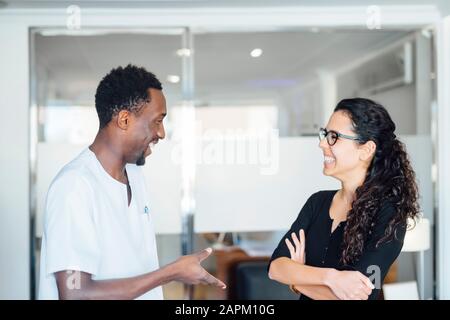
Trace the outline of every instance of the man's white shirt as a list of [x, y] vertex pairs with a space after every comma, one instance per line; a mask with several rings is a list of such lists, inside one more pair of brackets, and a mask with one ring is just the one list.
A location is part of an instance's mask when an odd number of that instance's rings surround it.
[[[132, 194], [131, 202], [128, 207], [127, 186], [111, 177], [104, 169], [92, 151], [87, 147], [82, 153], [64, 167], [54, 179], [47, 194], [44, 224], [44, 232], [42, 241], [39, 292], [39, 299], [58, 299], [58, 292], [54, 272], [66, 270], [75, 270], [92, 274], [93, 280], [100, 280], [132, 277], [153, 271], [159, 268], [153, 223], [148, 201], [148, 195], [142, 171], [138, 166], [130, 164], [125, 165]], [[137, 299], [163, 299], [162, 287], [156, 287]], [[68, 284], [76, 291], [76, 273]]]

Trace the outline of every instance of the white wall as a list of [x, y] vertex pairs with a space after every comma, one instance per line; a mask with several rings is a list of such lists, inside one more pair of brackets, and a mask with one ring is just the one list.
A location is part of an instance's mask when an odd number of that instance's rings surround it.
[[318, 78], [315, 77], [305, 85], [298, 86], [291, 89], [282, 91], [280, 101], [280, 120], [287, 118], [287, 120], [282, 123], [284, 127], [280, 127], [280, 135], [285, 136], [298, 136], [302, 135], [315, 134], [318, 132], [318, 128], [324, 125], [324, 110], [322, 110], [323, 104], [322, 89]]
[[[380, 93], [367, 97], [384, 105], [388, 111], [396, 125], [397, 134], [413, 134], [417, 133], [416, 118], [417, 109], [416, 106], [416, 92], [414, 84], [411, 84], [381, 93]], [[430, 111], [431, 110], [427, 110], [429, 115]]]
[[0, 18], [0, 112], [2, 116], [2, 124], [0, 128], [0, 243], [0, 299], [28, 299], [30, 294], [30, 248], [29, 177], [29, 117], [28, 41], [28, 28], [24, 25], [5, 25]]
[[433, 59], [431, 38], [425, 37], [422, 33], [418, 33], [415, 38], [415, 49], [416, 63], [415, 74], [416, 96], [416, 108], [417, 112], [416, 116], [417, 130], [417, 134], [431, 134], [431, 115], [432, 113], [430, 108], [433, 95], [433, 84], [431, 80], [432, 64]]
[[437, 284], [438, 294], [440, 299], [450, 299], [450, 253], [450, 199], [449, 195], [450, 185], [450, 166], [448, 160], [450, 157], [450, 148], [448, 141], [450, 134], [450, 93], [449, 89], [450, 79], [450, 15], [438, 25], [437, 48], [437, 70], [438, 102], [437, 116], [438, 126], [437, 130], [438, 136], [438, 177], [437, 182], [439, 215], [437, 223], [438, 239]]
[[[372, 95], [362, 95], [362, 97], [366, 97], [380, 103], [385, 106], [396, 125], [398, 134], [416, 134], [416, 94], [414, 84], [411, 84]], [[338, 101], [345, 98], [351, 98], [361, 95], [354, 89], [359, 87], [357, 80], [353, 73], [353, 69], [337, 77], [338, 91]]]

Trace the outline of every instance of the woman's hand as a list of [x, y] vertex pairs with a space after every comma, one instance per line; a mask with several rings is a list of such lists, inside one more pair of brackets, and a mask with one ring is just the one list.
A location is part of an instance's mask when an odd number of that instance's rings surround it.
[[[305, 263], [305, 237], [303, 229], [302, 228], [299, 232], [299, 239], [297, 236], [294, 232], [291, 234], [294, 244], [294, 246], [289, 239], [286, 239], [285, 242], [290, 252], [291, 259], [296, 262], [304, 265]], [[295, 285], [291, 285], [289, 286], [292, 291], [297, 294], [301, 294], [301, 293]]]
[[361, 273], [357, 271], [339, 271], [332, 268], [325, 281], [326, 285], [330, 288], [337, 297], [342, 300], [367, 300], [369, 296], [374, 288], [374, 286], [370, 280], [365, 276]]
[[294, 231], [291, 235], [294, 245], [293, 245], [289, 239], [286, 239], [285, 242], [288, 247], [289, 251], [290, 251], [291, 259], [299, 263], [304, 264], [305, 264], [305, 259], [306, 255], [305, 250], [305, 236], [304, 231], [302, 228], [299, 232], [299, 239]]
[[[367, 300], [374, 287], [370, 280], [360, 272], [356, 271], [340, 271], [332, 269], [325, 279], [326, 284], [337, 298], [343, 300]], [[295, 232], [291, 233], [292, 242], [288, 239], [284, 240], [288, 247], [290, 254], [292, 260], [304, 265], [306, 256], [305, 249], [305, 237], [304, 230], [300, 229], [298, 238]], [[292, 290], [297, 293], [301, 293], [302, 286], [291, 286]]]

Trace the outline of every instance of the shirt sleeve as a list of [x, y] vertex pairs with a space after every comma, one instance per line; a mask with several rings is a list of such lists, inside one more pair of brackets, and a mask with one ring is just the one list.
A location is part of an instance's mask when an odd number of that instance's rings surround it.
[[368, 299], [371, 300], [377, 299], [380, 292], [383, 281], [391, 266], [395, 261], [399, 255], [403, 246], [403, 242], [406, 231], [406, 226], [398, 227], [392, 238], [382, 243], [377, 246], [377, 242], [383, 237], [388, 226], [395, 213], [395, 209], [391, 204], [386, 205], [380, 210], [376, 224], [373, 231], [373, 236], [369, 239], [364, 251], [357, 263], [355, 264], [354, 269], [367, 276], [373, 282], [375, 287]]
[[269, 270], [271, 262], [278, 258], [282, 257], [286, 257], [290, 258], [290, 253], [288, 248], [285, 242], [285, 239], [288, 238], [292, 241], [291, 236], [292, 232], [298, 233], [302, 228], [307, 234], [307, 230], [311, 222], [313, 215], [313, 204], [315, 195], [314, 193], [307, 201], [301, 210], [298, 216], [287, 232], [282, 238], [279, 243], [272, 255], [268, 265], [267, 270]]
[[87, 181], [81, 176], [75, 172], [66, 172], [61, 176], [56, 178], [52, 184], [47, 195], [45, 227], [46, 253], [46, 271], [47, 275], [60, 271], [67, 270], [81, 271], [94, 275], [98, 274], [100, 262], [100, 253], [99, 244], [93, 217], [93, 202], [91, 188]]

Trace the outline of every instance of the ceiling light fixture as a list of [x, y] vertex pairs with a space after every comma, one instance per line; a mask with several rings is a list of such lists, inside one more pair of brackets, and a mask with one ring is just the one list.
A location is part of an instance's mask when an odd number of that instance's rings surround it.
[[258, 48], [253, 49], [250, 53], [251, 57], [256, 58], [261, 56], [263, 52], [262, 49]]
[[187, 48], [181, 48], [176, 51], [176, 54], [180, 57], [189, 57], [191, 54], [191, 50]]
[[180, 79], [180, 76], [176, 75], [168, 75], [167, 77], [167, 81], [171, 83], [179, 83]]

